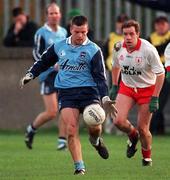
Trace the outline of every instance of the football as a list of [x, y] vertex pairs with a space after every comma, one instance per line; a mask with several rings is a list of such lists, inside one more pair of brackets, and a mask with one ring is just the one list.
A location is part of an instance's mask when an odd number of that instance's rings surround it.
[[84, 111], [83, 112], [83, 118], [85, 122], [88, 126], [93, 126], [101, 124], [104, 122], [106, 117], [105, 112], [102, 107], [98, 104], [92, 104], [90, 105], [85, 107]]

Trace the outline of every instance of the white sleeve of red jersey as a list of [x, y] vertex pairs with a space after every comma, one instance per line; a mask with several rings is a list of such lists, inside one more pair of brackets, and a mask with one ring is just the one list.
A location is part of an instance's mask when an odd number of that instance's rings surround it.
[[165, 72], [163, 65], [160, 59], [160, 57], [155, 47], [154, 46], [150, 46], [152, 47], [149, 47], [147, 52], [148, 54], [148, 59], [151, 66], [152, 72], [156, 74], [161, 74]]

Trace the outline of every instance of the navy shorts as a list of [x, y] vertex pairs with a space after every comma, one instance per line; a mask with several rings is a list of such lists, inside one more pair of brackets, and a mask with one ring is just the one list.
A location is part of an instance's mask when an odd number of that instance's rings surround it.
[[62, 89], [58, 89], [59, 108], [60, 110], [67, 107], [79, 109], [80, 112], [82, 113], [85, 107], [88, 105], [95, 103], [100, 103], [100, 100], [98, 91], [96, 87], [80, 87], [78, 88], [74, 88]]
[[51, 94], [55, 92], [57, 92], [57, 88], [54, 87], [54, 84], [55, 78], [57, 74], [57, 73], [58, 72], [54, 71], [50, 73], [45, 80], [41, 82], [40, 87], [41, 85], [40, 90], [40, 94], [43, 95], [47, 95]]

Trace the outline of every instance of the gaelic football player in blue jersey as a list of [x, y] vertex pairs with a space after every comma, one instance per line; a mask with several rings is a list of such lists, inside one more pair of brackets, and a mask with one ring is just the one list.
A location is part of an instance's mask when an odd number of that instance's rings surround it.
[[[58, 102], [56, 101], [57, 97], [57, 90], [54, 86], [54, 80], [58, 70], [55, 69], [53, 65], [44, 72], [40, 74], [39, 78], [41, 89], [41, 93], [44, 103], [45, 107], [45, 111], [41, 112], [30, 125], [27, 126], [26, 133], [25, 141], [26, 145], [29, 149], [32, 149], [33, 140], [37, 129], [45, 123], [55, 118], [57, 114], [58, 108]], [[38, 29], [35, 35], [35, 46], [33, 50], [33, 56], [35, 61], [38, 61], [45, 50], [55, 42], [57, 43], [62, 40], [66, 38], [67, 34], [67, 32], [64, 28], [59, 25], [61, 17], [60, 9], [57, 4], [53, 2], [53, 3], [49, 4], [46, 9], [47, 21], [42, 27]], [[62, 150], [66, 148], [67, 147], [66, 142], [66, 129], [64, 123], [60, 117], [59, 122], [59, 134], [57, 150]]]
[[[85, 174], [85, 167], [84, 162], [82, 156], [82, 152], [81, 145], [79, 137], [79, 117], [81, 112], [83, 112], [84, 108], [89, 105], [95, 103], [102, 103], [105, 111], [114, 115], [116, 111], [114, 106], [107, 95], [108, 95], [108, 89], [106, 81], [105, 68], [104, 64], [103, 57], [101, 50], [98, 46], [87, 38], [88, 26], [88, 22], [86, 16], [75, 16], [72, 20], [70, 29], [71, 33], [71, 36], [64, 40], [51, 46], [41, 57], [41, 61], [37, 61], [28, 71], [26, 75], [21, 79], [21, 87], [32, 79], [36, 77], [41, 73], [57, 62], [59, 65], [59, 71], [56, 77], [55, 81], [55, 85], [58, 89], [59, 101], [59, 106], [61, 113], [62, 118], [65, 122], [67, 131], [68, 139], [68, 145], [74, 164], [75, 169], [74, 174], [78, 174], [82, 175]], [[88, 127], [89, 137], [90, 142], [92, 145], [103, 159], [108, 159], [109, 155], [108, 151], [101, 137], [102, 129], [101, 125], [97, 125], [92, 127]]]

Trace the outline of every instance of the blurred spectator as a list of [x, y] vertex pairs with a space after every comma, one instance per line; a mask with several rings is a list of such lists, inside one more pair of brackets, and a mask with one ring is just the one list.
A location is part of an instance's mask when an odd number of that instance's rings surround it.
[[128, 20], [128, 16], [125, 14], [120, 14], [117, 18], [115, 28], [115, 32], [112, 32], [110, 33], [108, 38], [104, 46], [104, 55], [106, 62], [106, 67], [111, 73], [112, 68], [112, 64], [113, 50], [114, 44], [123, 39], [122, 30], [122, 24], [126, 21]]
[[[113, 51], [114, 45], [119, 41], [123, 40], [122, 27], [123, 23], [129, 19], [127, 15], [125, 14], [121, 14], [117, 17], [115, 27], [115, 32], [110, 32], [109, 36], [107, 40], [104, 45], [103, 50], [104, 57], [106, 66], [106, 71], [108, 87], [110, 88], [112, 83], [111, 73], [112, 71], [112, 67]], [[105, 128], [104, 126], [105, 132], [110, 134], [113, 130], [113, 126], [112, 119], [109, 117], [108, 116], [105, 122]], [[119, 134], [120, 131], [116, 129], [116, 133]]]
[[5, 46], [10, 47], [30, 47], [34, 45], [34, 35], [38, 27], [35, 23], [30, 21], [28, 16], [25, 14], [24, 13], [21, 7], [17, 7], [12, 10], [13, 22], [13, 23], [10, 27], [5, 37], [3, 42]]
[[[79, 10], [81, 9], [75, 8], [74, 8], [70, 10], [68, 14], [68, 23], [66, 27], [68, 33], [67, 37], [69, 37], [71, 35], [70, 30], [70, 24], [73, 17], [76, 16], [82, 15], [81, 11]], [[94, 41], [94, 33], [92, 29], [90, 27], [87, 35], [88, 37], [91, 41]]]
[[[164, 54], [165, 49], [167, 45], [170, 41], [170, 34], [168, 18], [164, 16], [160, 16], [156, 18], [154, 22], [154, 27], [155, 31], [152, 33], [151, 34], [148, 40], [154, 45], [158, 52], [160, 56], [160, 58], [164, 66], [165, 61]], [[154, 113], [152, 118], [150, 130], [151, 130], [152, 134], [164, 134], [165, 132], [164, 121], [165, 123], [164, 111], [163, 113], [166, 104], [167, 104], [169, 94], [170, 84], [169, 85], [166, 79], [165, 81], [160, 94], [159, 103], [159, 110], [158, 110]]]

